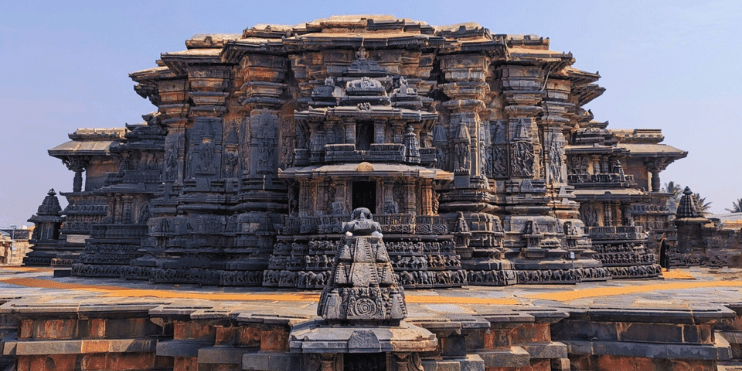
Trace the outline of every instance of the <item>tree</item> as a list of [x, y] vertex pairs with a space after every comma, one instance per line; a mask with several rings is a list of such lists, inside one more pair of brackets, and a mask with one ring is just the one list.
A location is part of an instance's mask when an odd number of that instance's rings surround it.
[[674, 196], [681, 194], [683, 189], [681, 185], [674, 182], [675, 181], [671, 181], [667, 183], [665, 183], [664, 190], [666, 193], [670, 193]]
[[672, 195], [667, 201], [666, 205], [669, 211], [674, 215], [677, 209], [680, 199], [682, 196], [683, 187], [679, 184], [674, 182], [675, 181], [671, 181], [667, 183], [666, 182], [663, 191], [667, 193], [671, 193]]
[[706, 198], [705, 197], [701, 197], [699, 193], [694, 193], [692, 196], [695, 204], [696, 206], [697, 211], [703, 214], [706, 214], [710, 208], [712, 202], [705, 202]]
[[734, 202], [733, 201], [733, 206], [730, 210], [729, 208], [725, 209], [726, 210], [732, 213], [738, 213], [742, 212], [742, 197]]

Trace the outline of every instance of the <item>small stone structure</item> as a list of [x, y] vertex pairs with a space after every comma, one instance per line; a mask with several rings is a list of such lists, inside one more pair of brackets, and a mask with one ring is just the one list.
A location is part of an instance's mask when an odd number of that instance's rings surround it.
[[722, 225], [721, 220], [713, 221], [698, 211], [693, 198], [693, 193], [690, 188], [686, 187], [680, 200], [676, 215], [675, 223], [678, 231], [678, 242], [676, 248], [668, 251], [671, 265], [678, 266], [693, 266], [728, 267], [742, 267], [742, 228], [736, 223], [730, 223], [729, 227]]
[[72, 265], [74, 275], [94, 277], [120, 277], [154, 282], [321, 289], [329, 282], [351, 209], [369, 208], [383, 232], [391, 266], [399, 285], [408, 288], [439, 288], [475, 285], [541, 284], [658, 276], [655, 252], [647, 245], [647, 232], [674, 242], [674, 230], [665, 202], [670, 195], [660, 192], [659, 172], [688, 153], [664, 144], [660, 130], [611, 130], [583, 107], [606, 90], [595, 84], [600, 75], [575, 69], [573, 54], [549, 50], [549, 40], [533, 35], [494, 34], [477, 24], [434, 27], [422, 22], [385, 16], [343, 16], [309, 22], [296, 27], [263, 25], [245, 29], [241, 34], [199, 34], [186, 41], [186, 51], [164, 53], [154, 68], [131, 73], [137, 93], [153, 102], [158, 111], [143, 116], [145, 122], [118, 129], [78, 129], [67, 142], [49, 151], [75, 172], [69, 206], [56, 216], [62, 224], [46, 244], [57, 244], [58, 256], [35, 257], [37, 264]]

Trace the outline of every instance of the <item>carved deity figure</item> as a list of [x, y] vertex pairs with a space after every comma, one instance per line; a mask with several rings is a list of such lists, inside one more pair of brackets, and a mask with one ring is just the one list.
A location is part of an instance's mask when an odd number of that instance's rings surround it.
[[470, 166], [469, 162], [470, 158], [469, 148], [468, 144], [461, 142], [455, 144], [454, 150], [455, 150], [454, 165], [455, 171], [468, 171]]
[[533, 146], [530, 142], [513, 142], [512, 147], [511, 168], [514, 176], [528, 177], [533, 176], [533, 167], [534, 159]]
[[[562, 159], [564, 150], [557, 139], [553, 135], [551, 142], [550, 140], [549, 155], [550, 160], [549, 165], [549, 171], [552, 181], [553, 182], [560, 183], [564, 182], [564, 179], [562, 171], [563, 160]], [[560, 133], [555, 135], [561, 135]]]

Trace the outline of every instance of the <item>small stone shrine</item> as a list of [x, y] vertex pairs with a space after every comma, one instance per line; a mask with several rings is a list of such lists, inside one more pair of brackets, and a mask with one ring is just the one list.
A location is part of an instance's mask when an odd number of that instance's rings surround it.
[[366, 208], [357, 208], [352, 212], [353, 220], [343, 223], [342, 232], [346, 235], [341, 241], [341, 245], [334, 259], [333, 270], [328, 283], [322, 293], [318, 308], [318, 315], [323, 317], [327, 322], [358, 321], [381, 322], [395, 323], [404, 318], [406, 313], [403, 291], [398, 284], [382, 237], [380, 224], [374, 221], [371, 212]]
[[[345, 236], [352, 210], [366, 208], [378, 227], [388, 259], [377, 272], [381, 293], [389, 287], [438, 288], [478, 285], [565, 283], [660, 275], [653, 246], [663, 233], [674, 246], [675, 230], [665, 203], [670, 195], [660, 191], [659, 172], [688, 153], [664, 144], [660, 130], [611, 130], [583, 107], [606, 90], [595, 83], [601, 76], [574, 68], [573, 54], [549, 50], [550, 39], [531, 35], [494, 34], [475, 23], [436, 27], [421, 22], [387, 16], [340, 16], [292, 26], [262, 25], [248, 28], [239, 34], [201, 34], [187, 40], [185, 51], [163, 53], [155, 68], [131, 73], [136, 93], [154, 103], [157, 111], [143, 116], [144, 122], [117, 129], [77, 129], [67, 142], [48, 151], [74, 171], [73, 192], [64, 193], [70, 204], [55, 216], [41, 213], [33, 219], [39, 232], [52, 228], [27, 260], [27, 264], [72, 265], [73, 275], [95, 277], [117, 277], [161, 283], [324, 289], [342, 269], [371, 263], [349, 259], [344, 250], [377, 251], [376, 237]], [[333, 284], [348, 291], [354, 283], [335, 279]]]

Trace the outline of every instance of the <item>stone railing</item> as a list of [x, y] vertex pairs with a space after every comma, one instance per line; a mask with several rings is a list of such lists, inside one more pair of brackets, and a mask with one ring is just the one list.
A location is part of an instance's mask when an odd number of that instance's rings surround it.
[[423, 166], [435, 166], [437, 163], [437, 148], [420, 148], [420, 152], [421, 164]]
[[415, 233], [415, 215], [407, 214], [374, 214], [374, 220], [380, 223], [382, 229], [382, 233]]
[[161, 183], [161, 172], [158, 170], [128, 170], [124, 175], [122, 179], [123, 183]]
[[[383, 233], [402, 233], [433, 234], [440, 235], [448, 233], [448, 227], [446, 218], [439, 216], [429, 216], [406, 214], [374, 214], [373, 219], [380, 224]], [[351, 220], [350, 215], [324, 215], [320, 216], [294, 217], [285, 217], [283, 234], [311, 234], [315, 233], [324, 234], [336, 234], [342, 232], [342, 224]]]
[[418, 234], [436, 234], [434, 235], [447, 234], [448, 232], [448, 227], [446, 217], [436, 216], [417, 215], [416, 220], [415, 232]]
[[588, 232], [591, 239], [596, 240], [632, 240], [630, 239], [639, 240], [644, 239], [643, 227], [639, 226], [622, 226], [620, 227], [589, 227]]
[[91, 238], [102, 239], [136, 239], [144, 237], [147, 233], [148, 229], [146, 225], [132, 224], [97, 224], [92, 226], [91, 233]]
[[601, 173], [597, 174], [568, 174], [568, 182], [571, 184], [580, 184], [603, 183], [633, 183], [634, 179], [633, 175], [628, 175], [616, 173]]
[[402, 144], [379, 144], [375, 143], [370, 145], [370, 150], [356, 150], [355, 144], [329, 144], [325, 145], [325, 162], [404, 162], [405, 158], [404, 156], [405, 146]]
[[345, 222], [349, 222], [351, 219], [350, 215], [328, 215], [324, 216], [320, 216], [320, 222], [317, 228], [319, 233], [341, 233], [342, 229], [342, 224]]

